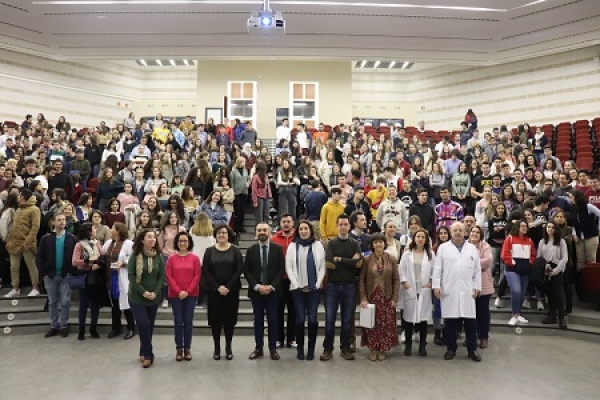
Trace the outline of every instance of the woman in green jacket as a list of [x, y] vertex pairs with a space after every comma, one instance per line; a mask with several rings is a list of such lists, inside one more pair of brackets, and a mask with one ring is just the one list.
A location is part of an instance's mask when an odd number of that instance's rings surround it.
[[130, 307], [138, 328], [140, 340], [140, 351], [139, 355], [145, 369], [150, 367], [155, 359], [152, 348], [152, 336], [158, 308], [162, 301], [161, 290], [163, 286], [165, 277], [164, 262], [158, 246], [156, 234], [153, 230], [142, 230], [137, 236], [134, 243], [133, 252], [128, 261], [129, 293], [129, 299]]

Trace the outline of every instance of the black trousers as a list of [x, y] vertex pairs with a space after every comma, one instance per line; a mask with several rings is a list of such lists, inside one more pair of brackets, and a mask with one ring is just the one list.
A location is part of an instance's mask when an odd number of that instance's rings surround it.
[[444, 336], [447, 346], [448, 351], [456, 352], [457, 348], [457, 334], [460, 324], [464, 324], [464, 326], [467, 342], [467, 347], [469, 354], [477, 350], [477, 326], [475, 318], [444, 318]]
[[[112, 319], [112, 330], [119, 332], [122, 330], [122, 326], [121, 317], [122, 311], [119, 306], [119, 299], [112, 299], [111, 313]], [[127, 324], [127, 330], [135, 330], [135, 323], [132, 311], [129, 309], [123, 311]]]
[[565, 303], [564, 282], [564, 272], [545, 280], [544, 284], [545, 288], [545, 292], [547, 293], [549, 302], [549, 316], [557, 316], [561, 319], [564, 319], [564, 307]]
[[[290, 281], [287, 279], [282, 279], [282, 295], [280, 298], [278, 309], [278, 340], [283, 347], [286, 343], [290, 343], [296, 341], [296, 320], [295, 309], [291, 292], [290, 291]], [[287, 306], [287, 319], [285, 319], [285, 309]], [[287, 333], [285, 328], [287, 325]]]
[[234, 203], [234, 228], [235, 232], [239, 233], [244, 227], [245, 209], [247, 205], [248, 200], [248, 196], [244, 194], [240, 194], [235, 196]]

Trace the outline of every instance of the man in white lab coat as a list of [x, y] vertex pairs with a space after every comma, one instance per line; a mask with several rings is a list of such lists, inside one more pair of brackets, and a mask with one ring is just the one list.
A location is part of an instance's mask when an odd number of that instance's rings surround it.
[[464, 324], [467, 341], [468, 356], [474, 361], [481, 361], [481, 357], [477, 351], [476, 330], [476, 313], [475, 300], [481, 289], [481, 274], [479, 253], [476, 247], [465, 241], [465, 225], [460, 222], [455, 222], [451, 227], [451, 240], [443, 244], [439, 247], [435, 261], [432, 284], [435, 296], [441, 300], [442, 317], [444, 318], [445, 336], [447, 351], [444, 356], [445, 361], [455, 358], [457, 347], [457, 332], [461, 322]]

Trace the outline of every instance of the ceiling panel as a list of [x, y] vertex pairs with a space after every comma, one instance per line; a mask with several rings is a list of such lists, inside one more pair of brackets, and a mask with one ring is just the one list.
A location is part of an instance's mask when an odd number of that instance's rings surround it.
[[[246, 32], [246, 19], [263, 3], [218, 5], [196, 4], [161, 5], [157, 4], [59, 5], [27, 0], [1, 0], [0, 5], [0, 47], [62, 59], [89, 59], [95, 57], [126, 59], [162, 56], [187, 58], [220, 57], [270, 57], [302, 59], [387, 59], [408, 59], [421, 61], [487, 65], [600, 44], [600, 10], [598, 0], [550, 0], [539, 2], [531, 0], [412, 0], [408, 1], [376, 0], [372, 2], [357, 0], [341, 0], [324, 4], [299, 5], [292, 1], [272, 0], [272, 7], [284, 12], [288, 35], [278, 38], [251, 37]], [[408, 7], [389, 7], [405, 3]]]

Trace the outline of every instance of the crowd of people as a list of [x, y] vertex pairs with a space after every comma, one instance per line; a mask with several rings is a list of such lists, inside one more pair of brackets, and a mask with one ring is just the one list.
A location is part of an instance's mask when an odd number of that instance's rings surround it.
[[[385, 360], [386, 353], [403, 342], [405, 356], [412, 356], [413, 342], [419, 341], [418, 355], [426, 357], [428, 319], [433, 318], [435, 345], [446, 345], [445, 360], [456, 356], [458, 335], [464, 330], [469, 359], [481, 361], [479, 350], [489, 347], [490, 304], [501, 309], [506, 290], [510, 289], [511, 326], [528, 323], [522, 309], [549, 310], [543, 322], [567, 329], [565, 316], [573, 311], [573, 288], [582, 300], [584, 264], [596, 261], [599, 228], [600, 182], [595, 172], [577, 169], [574, 160], [560, 160], [553, 156], [551, 141], [539, 130], [533, 132], [527, 124], [519, 125], [516, 136], [503, 125], [481, 136], [476, 115], [469, 109], [459, 134], [427, 139], [396, 124], [388, 134], [368, 135], [360, 118], [328, 130], [324, 124], [311, 131], [302, 123], [292, 129], [286, 118], [277, 129], [274, 153], [264, 144], [250, 122], [198, 123], [188, 116], [183, 120], [162, 117], [136, 119], [133, 113], [112, 129], [102, 121], [97, 127], [73, 128], [63, 116], [53, 126], [42, 114], [28, 115], [21, 125], [4, 123], [0, 137], [0, 255], [10, 267], [11, 289], [4, 297], [21, 296], [20, 267], [24, 259], [32, 286], [29, 297], [47, 293], [51, 327], [45, 336], [67, 336], [72, 289], [79, 292], [79, 340], [86, 340], [87, 310], [91, 311], [89, 335], [96, 339], [100, 307], [112, 307], [112, 328], [108, 338], [140, 336], [140, 359], [145, 369], [153, 365], [152, 334], [159, 306], [172, 307], [177, 361], [190, 360], [194, 311], [206, 303], [214, 344], [214, 360], [221, 360], [221, 332], [225, 335], [225, 359], [233, 359], [232, 341], [238, 318], [242, 273], [246, 280], [254, 314], [255, 346], [249, 359], [264, 357], [264, 318], [268, 323], [267, 349], [272, 360], [279, 360], [279, 347], [296, 348], [298, 360], [314, 360], [319, 325], [316, 311], [322, 300], [325, 306], [325, 336], [320, 361], [332, 359], [338, 307], [341, 315], [340, 356], [353, 361], [357, 345], [368, 347], [370, 361]], [[255, 211], [255, 241], [243, 258], [238, 246], [248, 208]], [[355, 327], [355, 307], [365, 308], [375, 304], [375, 326]], [[402, 322], [400, 336], [397, 321], [398, 311]], [[127, 322], [123, 336], [122, 314]]]

